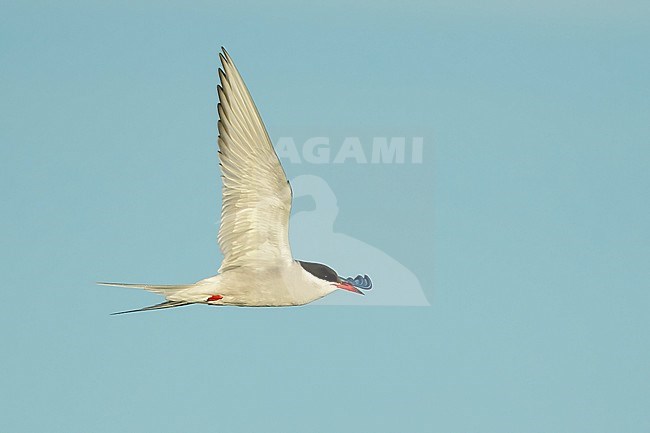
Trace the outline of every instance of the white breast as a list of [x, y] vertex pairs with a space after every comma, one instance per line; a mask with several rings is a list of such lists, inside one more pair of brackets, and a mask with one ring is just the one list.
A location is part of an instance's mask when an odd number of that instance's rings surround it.
[[177, 293], [173, 300], [181, 300], [189, 302], [206, 302], [211, 295], [219, 295], [223, 298], [209, 303], [217, 305], [258, 306], [282, 306], [303, 305], [319, 299], [336, 290], [335, 286], [325, 281], [319, 279], [307, 272], [296, 262], [292, 261], [289, 265], [268, 268], [259, 268], [239, 267], [201, 281], [184, 291]]

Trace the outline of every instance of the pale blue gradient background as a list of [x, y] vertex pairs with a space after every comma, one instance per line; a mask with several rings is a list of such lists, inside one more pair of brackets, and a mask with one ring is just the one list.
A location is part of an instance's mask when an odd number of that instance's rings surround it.
[[[0, 18], [0, 75], [1, 285], [0, 430], [8, 432], [306, 432], [650, 432], [649, 258], [650, 122], [650, 14], [647, 2], [554, 2], [537, 5], [504, 1], [485, 6], [478, 2], [366, 2], [347, 7], [344, 2], [307, 6], [297, 2], [276, 2], [273, 6], [240, 1], [227, 6], [209, 2], [113, 2], [111, 6], [81, 2], [3, 2]], [[428, 308], [309, 307], [288, 309], [216, 309], [191, 307], [165, 312], [109, 317], [110, 312], [154, 303], [158, 298], [147, 293], [93, 286], [96, 280], [188, 282], [213, 274], [221, 259], [215, 242], [220, 196], [215, 146], [217, 50], [227, 46], [245, 77], [273, 137], [424, 136], [424, 165], [338, 166], [286, 165], [289, 176], [310, 173], [326, 178], [338, 196], [340, 211], [336, 229], [383, 249], [419, 276], [432, 306]]]

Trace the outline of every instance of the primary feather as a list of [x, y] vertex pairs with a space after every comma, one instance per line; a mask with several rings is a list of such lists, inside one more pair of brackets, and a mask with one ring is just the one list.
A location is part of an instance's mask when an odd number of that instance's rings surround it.
[[242, 266], [253, 264], [258, 267], [266, 264], [275, 265], [281, 262], [289, 263], [292, 259], [288, 236], [288, 228], [292, 196], [290, 186], [255, 105], [240, 75], [226, 51], [220, 54], [223, 70], [219, 69], [220, 84], [218, 88], [219, 102], [218, 141], [223, 183], [222, 212], [218, 240], [224, 259], [219, 270], [220, 273]]

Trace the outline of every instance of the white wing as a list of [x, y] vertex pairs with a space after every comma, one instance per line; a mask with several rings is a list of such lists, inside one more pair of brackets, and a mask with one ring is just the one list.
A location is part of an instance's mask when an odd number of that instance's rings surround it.
[[261, 119], [252, 99], [239, 73], [227, 52], [220, 53], [223, 70], [219, 69], [220, 84], [217, 88], [219, 99], [218, 109], [219, 153], [223, 184], [222, 214], [218, 240], [224, 258], [219, 273], [241, 266], [263, 267], [274, 266], [292, 260], [288, 237], [288, 227], [292, 195], [290, 186]]

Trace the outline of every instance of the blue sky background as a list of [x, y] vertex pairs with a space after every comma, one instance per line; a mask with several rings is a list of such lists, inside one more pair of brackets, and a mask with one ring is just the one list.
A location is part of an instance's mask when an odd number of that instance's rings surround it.
[[[252, 432], [322, 431], [327, 432], [650, 432], [649, 258], [650, 122], [650, 11], [647, 2], [472, 2], [256, 3], [242, 0], [225, 6], [210, 2], [22, 2], [3, 2], [0, 18], [0, 78], [1, 284], [0, 430], [10, 432]], [[423, 165], [285, 164], [289, 177], [312, 173], [327, 179], [337, 196], [340, 210], [335, 229], [382, 249], [417, 274], [432, 306], [423, 308], [318, 306], [286, 309], [218, 309], [196, 306], [163, 312], [111, 317], [108, 313], [157, 302], [152, 294], [95, 286], [97, 280], [175, 283], [194, 281], [214, 273], [221, 259], [216, 240], [220, 195], [215, 143], [217, 50], [226, 45], [248, 84], [272, 136], [327, 137], [423, 136], [425, 144]]]

